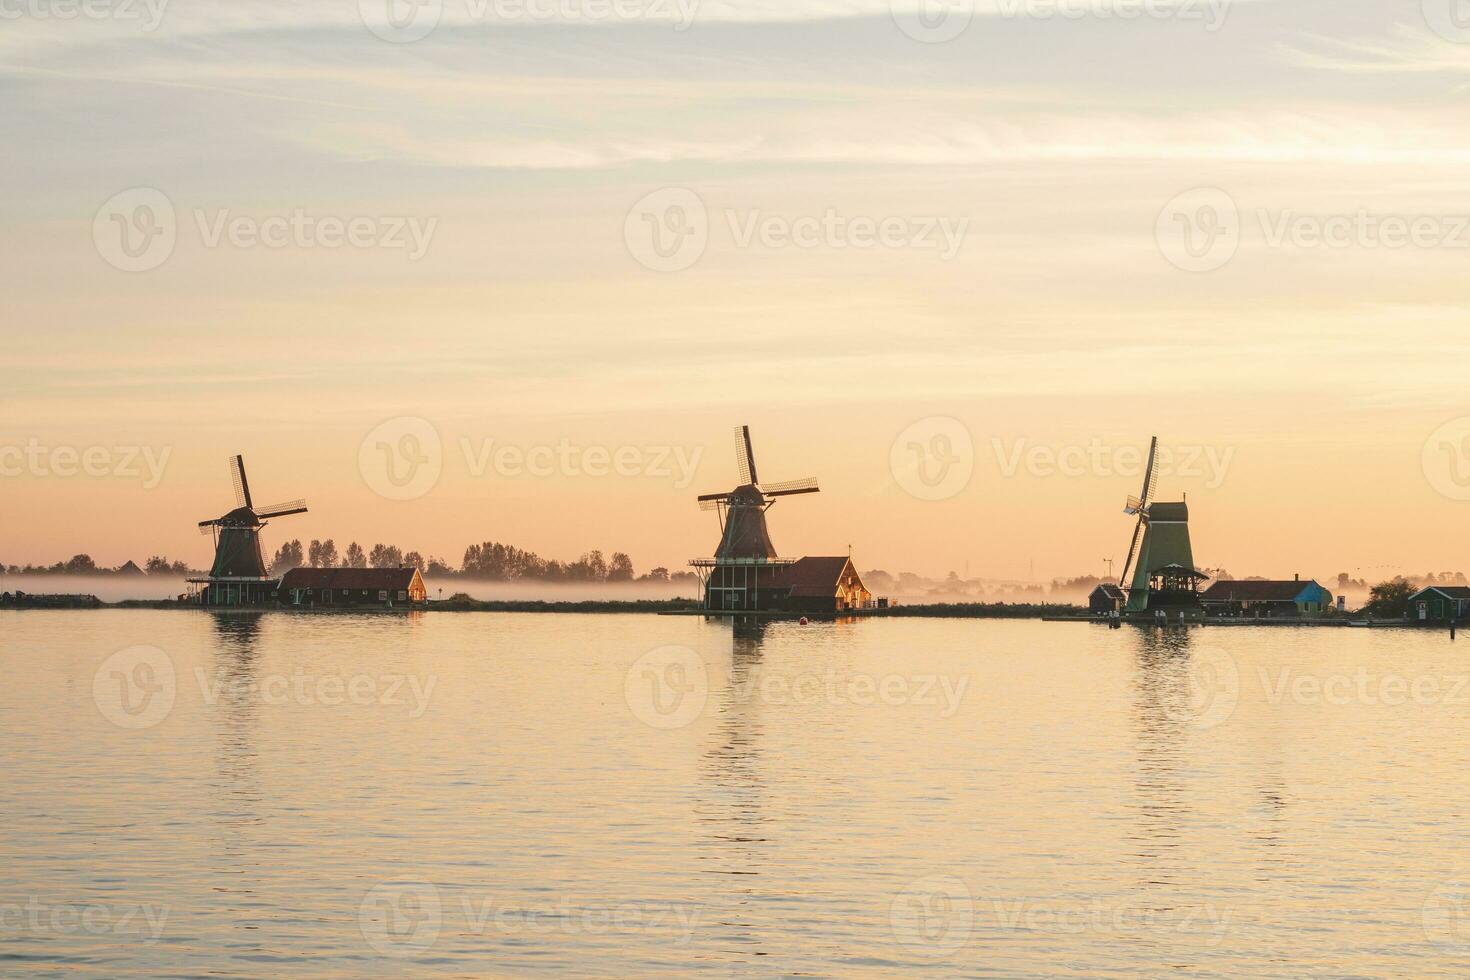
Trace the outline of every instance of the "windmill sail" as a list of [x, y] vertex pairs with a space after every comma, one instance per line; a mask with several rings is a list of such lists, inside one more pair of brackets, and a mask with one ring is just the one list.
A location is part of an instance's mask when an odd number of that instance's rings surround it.
[[305, 500], [297, 500], [255, 509], [242, 455], [229, 457], [229, 468], [236, 507], [221, 517], [199, 522], [200, 532], [215, 538], [215, 556], [209, 576], [211, 580], [266, 580], [267, 567], [260, 538], [262, 520], [307, 512]]
[[765, 512], [778, 498], [820, 492], [816, 478], [781, 482], [763, 488], [760, 484], [749, 427], [742, 425], [734, 430], [738, 485], [731, 491], [701, 495], [697, 499], [702, 510], [720, 510], [722, 517], [722, 535], [715, 556], [718, 560], [739, 561], [768, 561], [777, 557], [767, 526]]

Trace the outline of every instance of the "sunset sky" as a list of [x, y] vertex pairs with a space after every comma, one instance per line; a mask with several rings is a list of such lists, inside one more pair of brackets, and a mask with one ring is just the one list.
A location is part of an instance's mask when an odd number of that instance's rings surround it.
[[[764, 480], [819, 476], [823, 494], [780, 502], [770, 516], [775, 545], [786, 555], [856, 553], [860, 567], [1020, 579], [1096, 573], [1125, 554], [1131, 526], [1120, 508], [1142, 479], [1128, 464], [1154, 434], [1193, 465], [1162, 476], [1163, 497], [1189, 496], [1196, 561], [1243, 577], [1469, 570], [1470, 417], [1470, 17], [1454, 20], [1454, 0], [1201, 0], [1126, 19], [1107, 0], [1075, 1], [1075, 18], [1020, 0], [919, 11], [902, 0], [639, 0], [645, 17], [597, 17], [586, 4], [449, 3], [426, 37], [389, 40], [372, 2], [111, 1], [112, 17], [58, 19], [54, 2], [7, 4], [0, 28], [0, 282], [6, 295], [0, 362], [0, 563], [50, 562], [87, 550], [103, 565], [158, 553], [207, 565], [210, 547], [194, 526], [232, 506], [225, 457], [244, 453], [258, 502], [308, 497], [311, 513], [279, 522], [265, 536], [389, 542], [458, 561], [466, 543], [494, 538], [566, 560], [592, 548], [629, 551], [640, 571], [712, 552], [718, 528], [693, 498], [735, 485], [732, 426], [750, 423]], [[439, 477], [428, 487], [383, 487], [379, 445], [416, 448]], [[118, 229], [164, 198], [168, 254], [119, 252]], [[917, 447], [947, 447], [970, 480], [934, 491], [901, 464]], [[501, 445], [557, 457], [549, 476], [492, 461]], [[622, 455], [625, 474], [587, 475], [588, 449]], [[667, 257], [648, 247], [653, 233], [704, 248]], [[1234, 205], [1191, 230], [1178, 222], [1223, 199]], [[54, 472], [95, 447], [96, 475]], [[1088, 459], [1056, 473], [1028, 450]], [[359, 244], [329, 247], [333, 224], [359, 227]], [[1313, 221], [1351, 230], [1331, 244], [1312, 234]], [[888, 241], [864, 242], [863, 227], [889, 228]], [[167, 463], [152, 481], [142, 450]]]

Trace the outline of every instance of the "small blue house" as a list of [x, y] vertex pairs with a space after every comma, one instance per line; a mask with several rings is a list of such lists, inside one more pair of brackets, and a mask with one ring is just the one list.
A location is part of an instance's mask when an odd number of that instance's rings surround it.
[[1270, 618], [1310, 617], [1327, 615], [1333, 609], [1334, 599], [1333, 594], [1314, 580], [1301, 581], [1299, 577], [1293, 580], [1276, 581], [1255, 579], [1218, 581], [1200, 596], [1208, 615], [1231, 617]]

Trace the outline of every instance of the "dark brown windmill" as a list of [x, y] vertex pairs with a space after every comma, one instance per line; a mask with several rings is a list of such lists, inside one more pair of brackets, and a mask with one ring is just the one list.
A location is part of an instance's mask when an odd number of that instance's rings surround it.
[[730, 492], [702, 495], [698, 499], [702, 509], [720, 511], [722, 537], [715, 556], [718, 561], [744, 560], [766, 561], [778, 557], [767, 530], [765, 512], [781, 497], [820, 492], [817, 479], [809, 478], [766, 485], [760, 484], [748, 426], [742, 426], [735, 429], [737, 466], [741, 483]]
[[[258, 508], [254, 506], [242, 456], [230, 457], [229, 464], [237, 507], [220, 518], [198, 522], [202, 534], [214, 537], [215, 557], [207, 582], [212, 586], [207, 592], [206, 599], [213, 597], [217, 605], [219, 596], [228, 590], [214, 588], [227, 583], [244, 583], [267, 580], [267, 569], [260, 541], [260, 530], [270, 519], [308, 512], [306, 502], [299, 500]], [[245, 597], [249, 590], [235, 590], [234, 594]]]

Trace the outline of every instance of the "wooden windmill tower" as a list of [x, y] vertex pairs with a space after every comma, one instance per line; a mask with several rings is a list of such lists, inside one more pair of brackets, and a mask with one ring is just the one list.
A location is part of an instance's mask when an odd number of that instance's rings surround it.
[[259, 532], [270, 519], [308, 512], [306, 502], [299, 500], [258, 508], [254, 505], [242, 457], [237, 455], [228, 460], [237, 506], [222, 517], [199, 522], [200, 533], [213, 537], [215, 548], [214, 560], [208, 578], [194, 581], [204, 585], [200, 600], [207, 605], [253, 605], [268, 601], [273, 583], [269, 578]]
[[737, 469], [740, 483], [733, 490], [697, 497], [701, 509], [719, 511], [722, 536], [713, 560], [701, 559], [691, 563], [705, 575], [706, 607], [717, 609], [758, 609], [760, 590], [774, 583], [775, 574], [785, 563], [778, 557], [767, 528], [766, 513], [780, 498], [821, 492], [815, 477], [770, 484], [760, 483], [748, 425], [735, 429]]
[[1155, 500], [1158, 480], [1157, 458], [1158, 438], [1152, 438], [1141, 495], [1128, 499], [1123, 512], [1138, 518], [1119, 585], [1127, 591], [1126, 611], [1133, 613], [1152, 612], [1177, 612], [1186, 616], [1201, 609], [1198, 596], [1198, 584], [1209, 577], [1195, 569], [1189, 531], [1187, 502], [1159, 502]]

